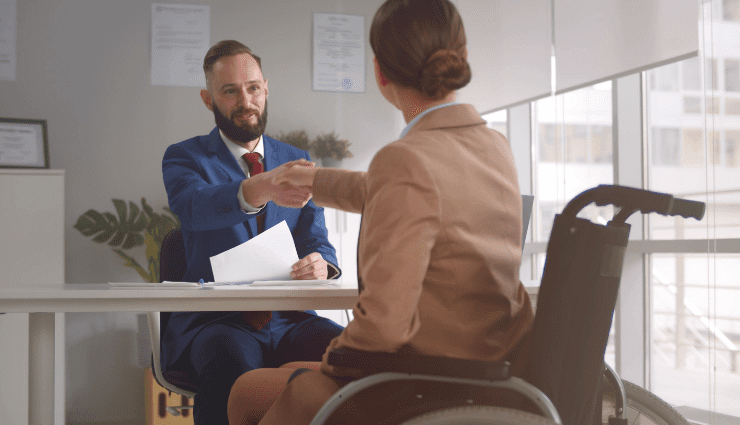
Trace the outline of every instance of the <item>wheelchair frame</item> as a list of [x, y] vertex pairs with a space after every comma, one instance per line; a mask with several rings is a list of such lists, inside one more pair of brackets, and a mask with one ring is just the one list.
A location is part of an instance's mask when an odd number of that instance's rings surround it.
[[[532, 334], [534, 348], [527, 380], [511, 376], [507, 362], [485, 362], [416, 355], [412, 357], [398, 353], [372, 353], [341, 349], [330, 353], [329, 364], [365, 370], [374, 374], [348, 384], [331, 397], [314, 418], [310, 425], [332, 423], [332, 416], [353, 396], [361, 395], [362, 391], [384, 383], [404, 380], [459, 384], [512, 390], [527, 397], [553, 424], [582, 425], [601, 418], [601, 391], [601, 380], [606, 379], [615, 391], [615, 414], [609, 418], [609, 425], [626, 425], [628, 399], [623, 382], [614, 370], [602, 361], [613, 314], [630, 227], [625, 221], [636, 212], [678, 216], [701, 219], [705, 210], [705, 203], [675, 198], [667, 194], [620, 186], [602, 185], [583, 192], [574, 198], [556, 218], [548, 245], [547, 256]], [[558, 311], [557, 294], [562, 289], [577, 294], [585, 288], [593, 288], [595, 292], [583, 296], [580, 301], [589, 300], [588, 296], [599, 298], [604, 306], [596, 325], [597, 341], [588, 340], [582, 335], [567, 335], [574, 342], [573, 346], [557, 340], [574, 319], [584, 319], [576, 315], [565, 315]], [[601, 206], [612, 205], [620, 209], [605, 227], [576, 217], [579, 211], [591, 203]], [[581, 355], [586, 361], [580, 366], [577, 359], [563, 366], [565, 350], [575, 351], [595, 342], [596, 347]], [[672, 413], [660, 423], [675, 424], [689, 424], [680, 415]], [[553, 335], [554, 322], [562, 319], [566, 322], [558, 322], [560, 334]], [[574, 379], [574, 383], [561, 384], [560, 376]], [[571, 273], [581, 261], [585, 272]], [[578, 333], [580, 328], [574, 327], [565, 332]], [[579, 371], [599, 364], [598, 369]], [[656, 411], [640, 413], [657, 416]], [[600, 255], [594, 263], [592, 255]], [[595, 390], [597, 394], [581, 394]], [[490, 423], [496, 423], [497, 418], [492, 417]], [[654, 396], [648, 392], [638, 394]]]

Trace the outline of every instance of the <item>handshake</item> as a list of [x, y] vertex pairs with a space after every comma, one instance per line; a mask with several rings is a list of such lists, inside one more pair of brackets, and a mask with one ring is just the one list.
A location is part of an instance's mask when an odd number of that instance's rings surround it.
[[261, 206], [271, 201], [280, 206], [295, 208], [302, 208], [311, 199], [313, 182], [316, 171], [314, 163], [303, 158], [285, 163], [274, 169], [253, 176], [242, 182], [242, 189], [245, 201], [254, 207]]

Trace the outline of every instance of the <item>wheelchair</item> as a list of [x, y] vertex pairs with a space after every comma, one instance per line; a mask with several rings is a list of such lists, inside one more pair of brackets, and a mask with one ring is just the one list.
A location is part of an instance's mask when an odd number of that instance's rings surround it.
[[[614, 425], [639, 424], [688, 425], [687, 421], [669, 405], [639, 386], [623, 380], [603, 360], [616, 301], [630, 228], [625, 221], [635, 212], [660, 214], [701, 220], [705, 210], [705, 203], [675, 198], [668, 194], [615, 185], [602, 185], [585, 191], [573, 198], [555, 219], [550, 237], [531, 336], [531, 350], [525, 377], [512, 376], [508, 362], [495, 362], [395, 353], [366, 352], [343, 349], [331, 351], [328, 361], [332, 365], [364, 370], [368, 376], [349, 383], [329, 398], [310, 424], [401, 424], [405, 425], [478, 424], [605, 424]], [[592, 203], [601, 206], [613, 205], [617, 210], [611, 221], [602, 225], [577, 217], [578, 212]], [[502, 400], [519, 400], [506, 404]]]

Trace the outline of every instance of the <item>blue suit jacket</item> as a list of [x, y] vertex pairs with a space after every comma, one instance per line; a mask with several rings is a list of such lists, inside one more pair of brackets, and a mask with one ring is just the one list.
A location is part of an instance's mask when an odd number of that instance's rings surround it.
[[[247, 214], [242, 211], [236, 193], [246, 176], [222, 140], [217, 127], [208, 135], [195, 137], [170, 146], [165, 153], [162, 164], [164, 183], [167, 192], [170, 208], [180, 218], [188, 266], [183, 281], [214, 281], [209, 258], [247, 241], [258, 234], [256, 214]], [[319, 252], [326, 261], [337, 266], [335, 249], [329, 242], [322, 208], [310, 201], [302, 209], [284, 208], [269, 202], [260, 213], [265, 215], [265, 230], [285, 220], [293, 236], [299, 259], [313, 252]], [[207, 324], [223, 320], [241, 312], [194, 312], [190, 313], [173, 313], [164, 332], [162, 342], [162, 366], [166, 369], [176, 361], [195, 336]], [[302, 158], [311, 159], [307, 152], [263, 135], [264, 150], [264, 170], [268, 171], [286, 162]]]

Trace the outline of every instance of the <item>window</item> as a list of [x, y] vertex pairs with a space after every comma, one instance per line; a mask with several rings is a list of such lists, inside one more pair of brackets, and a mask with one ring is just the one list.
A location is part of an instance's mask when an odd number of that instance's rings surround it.
[[728, 21], [740, 22], [740, 0], [723, 0], [723, 19]]
[[482, 118], [487, 122], [487, 126], [492, 129], [498, 131], [506, 137], [508, 137], [507, 132], [507, 110], [502, 110], [498, 111], [483, 115], [482, 114]]
[[701, 64], [702, 62], [698, 56], [684, 61], [683, 60], [681, 68], [683, 72], [683, 89], [687, 91], [703, 91], [705, 87], [702, 81], [702, 75], [705, 75], [707, 80], [706, 89], [717, 90], [717, 78], [718, 68], [716, 59], [707, 59], [702, 68]]
[[680, 164], [680, 129], [676, 128], [652, 128], [652, 163], [656, 165], [669, 165], [676, 166]]
[[[702, 221], [651, 214], [635, 221], [631, 237], [645, 240], [629, 244], [625, 268], [630, 279], [622, 279], [618, 347], [610, 336], [605, 358], [608, 364], [616, 365], [628, 376], [674, 406], [681, 405], [740, 417], [740, 282], [740, 178], [740, 43], [740, 0], [702, 0], [702, 19], [715, 19], [713, 33], [700, 21], [700, 34], [711, 34], [712, 53], [702, 52], [697, 57], [655, 68], [636, 76], [622, 77], [614, 89], [619, 95], [613, 101], [610, 81], [531, 103], [532, 141], [512, 140], [515, 144], [531, 142], [531, 173], [535, 199], [531, 246], [532, 277], [540, 278], [545, 259], [545, 243], [549, 237], [554, 217], [573, 197], [585, 189], [614, 181], [615, 174], [623, 184], [643, 184], [647, 189], [705, 202], [708, 208]], [[603, 223], [612, 216], [611, 210], [589, 206], [580, 216]], [[619, 134], [620, 164], [613, 164], [612, 134]], [[612, 122], [612, 101], [619, 107], [618, 122]]]
[[724, 63], [724, 67], [725, 73], [724, 77], [725, 79], [725, 91], [730, 92], [740, 92], [740, 60], [734, 59], [726, 59]]
[[[561, 211], [565, 203], [582, 191], [602, 183], [610, 185], [613, 181], [612, 148], [612, 135], [611, 82], [606, 82], [564, 94], [539, 100], [534, 105], [535, 148], [537, 152], [537, 161], [534, 165], [535, 171], [535, 200], [536, 228], [534, 232], [537, 241], [548, 241], [555, 214]], [[582, 211], [582, 215], [597, 220], [604, 220], [610, 213], [595, 206], [590, 206]]]
[[[740, 303], [740, 285], [734, 277], [740, 273], [740, 255], [718, 255], [714, 261], [708, 263], [706, 255], [672, 254], [653, 254], [651, 258], [652, 318], [652, 391], [671, 404], [704, 408], [710, 406], [711, 385], [716, 385], [717, 390], [713, 402], [718, 412], [740, 417], [740, 360], [740, 312], [737, 308]], [[712, 276], [712, 285], [707, 285], [708, 276]], [[711, 374], [716, 381], [710, 385]]]
[[740, 131], [726, 131], [725, 142], [725, 159], [727, 167], [740, 167]]
[[725, 114], [730, 115], [740, 115], [740, 99], [736, 99], [726, 98], [725, 101]]
[[654, 70], [654, 77], [650, 81], [650, 90], [654, 91], [669, 92], [673, 92], [678, 91], [679, 71], [679, 66], [677, 63], [673, 63]]
[[[703, 221], [653, 215], [648, 218], [648, 238], [656, 240], [720, 240], [740, 237], [740, 103], [740, 48], [722, 38], [740, 39], [740, 25], [724, 24], [713, 40], [715, 45], [733, 45], [713, 58], [706, 52], [677, 64], [680, 74], [681, 87], [673, 95], [659, 89], [666, 75], [672, 73], [676, 64], [647, 71], [648, 189], [708, 203]], [[740, 417], [740, 323], [740, 285], [736, 276], [740, 275], [740, 254], [713, 254], [711, 242], [705, 254], [700, 246], [684, 252], [648, 254], [648, 267], [651, 316], [650, 337], [650, 390], [670, 404], [683, 405]], [[724, 0], [722, 19], [740, 23], [740, 0]]]

